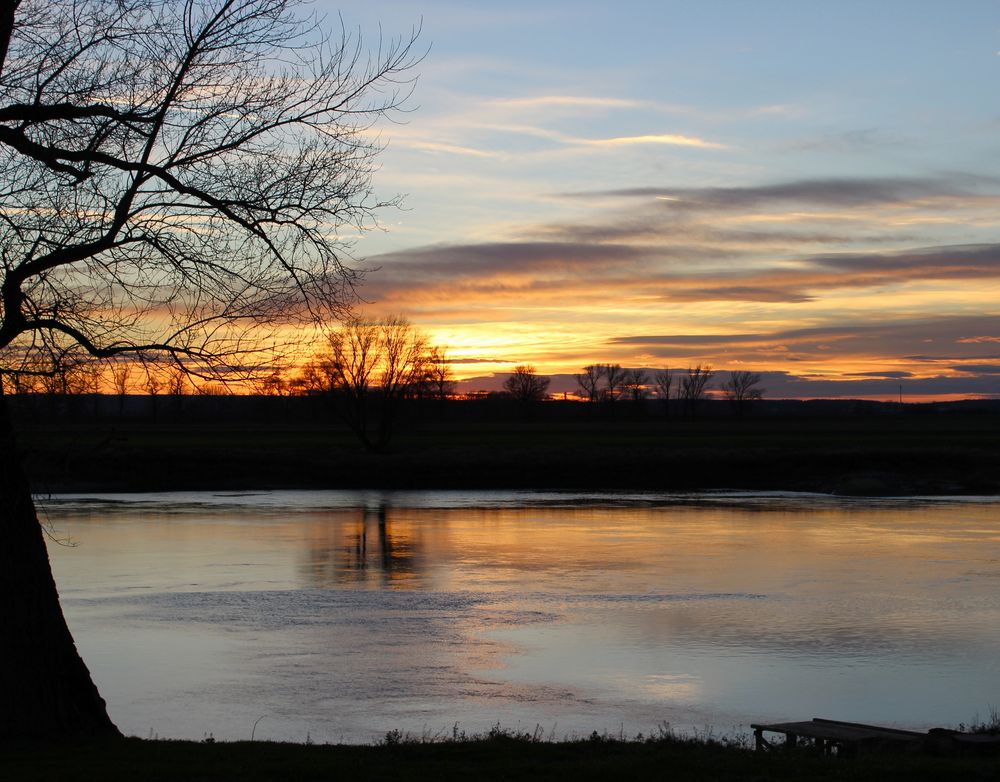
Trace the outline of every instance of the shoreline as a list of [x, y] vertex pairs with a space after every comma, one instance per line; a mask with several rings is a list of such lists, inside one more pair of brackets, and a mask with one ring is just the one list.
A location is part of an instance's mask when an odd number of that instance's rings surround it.
[[282, 461], [263, 459], [250, 463], [222, 454], [192, 458], [184, 454], [136, 454], [92, 460], [84, 469], [63, 469], [37, 454], [27, 467], [35, 493], [195, 491], [234, 492], [315, 490], [450, 491], [518, 491], [575, 493], [806, 493], [832, 497], [1000, 497], [1000, 471], [989, 475], [970, 459], [953, 459], [947, 468], [940, 466], [941, 455], [930, 454], [890, 468], [891, 454], [865, 459], [853, 454], [815, 454], [757, 453], [751, 463], [727, 453], [710, 451], [698, 453], [605, 454], [600, 460], [556, 453], [536, 459], [521, 454], [497, 455], [489, 459], [464, 458], [455, 453], [359, 454], [345, 458], [300, 462], [298, 458]]
[[[731, 506], [771, 502], [794, 503], [870, 503], [897, 502], [936, 504], [1000, 504], [999, 494], [925, 494], [849, 495], [805, 491], [708, 489], [687, 491], [631, 490], [594, 491], [539, 489], [487, 489], [299, 488], [282, 487], [235, 490], [223, 488], [128, 490], [87, 489], [65, 489], [33, 494], [34, 501], [114, 503], [156, 501], [163, 496], [193, 497], [194, 502], [206, 497], [221, 505], [255, 505], [253, 498], [265, 497], [271, 500], [280, 500], [285, 496], [301, 501], [303, 496], [330, 497], [331, 501], [303, 507], [319, 509], [354, 507], [356, 496], [383, 493], [401, 501], [398, 506], [426, 509], [499, 508], [515, 505], [543, 506], [586, 505], [590, 507], [612, 507], [638, 505], [653, 507], [695, 506], [717, 504]], [[336, 502], [346, 497], [351, 501]], [[246, 497], [250, 502], [239, 502]]]
[[610, 421], [425, 421], [402, 431], [384, 454], [364, 451], [345, 427], [328, 421], [315, 424], [207, 421], [176, 423], [112, 421], [22, 426], [19, 437], [29, 478], [36, 492], [205, 490], [224, 491], [325, 489], [602, 491], [615, 492], [790, 491], [846, 496], [1000, 496], [1000, 416], [979, 417], [906, 418], [695, 420], [634, 419]]
[[852, 756], [825, 757], [810, 748], [760, 753], [723, 741], [660, 737], [630, 740], [598, 735], [579, 740], [551, 742], [501, 730], [496, 734], [435, 743], [391, 740], [392, 732], [378, 745], [336, 745], [257, 742], [191, 742], [129, 738], [91, 742], [0, 744], [0, 771], [7, 778], [33, 782], [55, 779], [71, 781], [101, 779], [105, 782], [132, 782], [141, 768], [141, 778], [150, 782], [190, 779], [223, 782], [252, 782], [277, 779], [426, 780], [498, 780], [515, 779], [562, 780], [651, 779], [661, 777], [669, 768], [669, 778], [682, 782], [708, 779], [723, 780], [851, 780], [884, 782], [941, 779], [985, 780], [995, 778], [996, 757], [946, 756], [892, 752], [865, 752]]

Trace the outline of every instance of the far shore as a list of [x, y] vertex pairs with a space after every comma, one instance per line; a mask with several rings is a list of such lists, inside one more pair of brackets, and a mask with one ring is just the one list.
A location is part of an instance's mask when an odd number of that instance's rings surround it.
[[20, 440], [33, 489], [37, 493], [190, 490], [337, 489], [493, 489], [577, 491], [699, 491], [706, 490], [799, 491], [858, 496], [1000, 495], [1000, 414], [987, 410], [863, 408], [860, 413], [821, 415], [777, 414], [733, 418], [708, 411], [700, 418], [665, 418], [652, 407], [581, 413], [581, 405], [557, 405], [529, 415], [503, 408], [469, 413], [469, 408], [427, 408], [401, 423], [386, 452], [367, 452], [344, 426], [321, 404], [304, 410], [280, 407], [285, 400], [272, 400], [258, 410], [247, 401], [233, 398], [185, 400], [181, 414], [162, 412], [156, 417], [24, 415], [19, 423]]

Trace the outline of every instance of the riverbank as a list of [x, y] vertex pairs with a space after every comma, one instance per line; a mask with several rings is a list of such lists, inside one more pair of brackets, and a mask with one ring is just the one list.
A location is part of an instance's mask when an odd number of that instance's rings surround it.
[[519, 489], [585, 491], [682, 491], [718, 489], [808, 491], [848, 495], [971, 495], [1000, 493], [1000, 416], [946, 416], [846, 417], [826, 419], [668, 420], [648, 417], [623, 420], [564, 421], [554, 420], [452, 421], [425, 420], [402, 430], [385, 454], [363, 450], [346, 427], [336, 423], [216, 422], [157, 423], [128, 421], [21, 425], [21, 441], [33, 486], [40, 492], [85, 491], [320, 489]]
[[621, 741], [604, 738], [559, 742], [538, 742], [504, 735], [467, 741], [356, 746], [299, 745], [257, 742], [205, 743], [132, 739], [88, 744], [0, 746], [0, 778], [25, 782], [95, 780], [110, 782], [197, 780], [207, 782], [254, 782], [258, 780], [409, 780], [499, 780], [522, 779], [545, 780], [670, 779], [679, 782], [710, 779], [746, 782], [750, 780], [879, 780], [883, 782], [925, 780], [995, 780], [996, 758], [962, 758], [915, 755], [873, 754], [851, 758], [821, 757], [809, 751], [758, 753], [718, 743], [672, 739]]

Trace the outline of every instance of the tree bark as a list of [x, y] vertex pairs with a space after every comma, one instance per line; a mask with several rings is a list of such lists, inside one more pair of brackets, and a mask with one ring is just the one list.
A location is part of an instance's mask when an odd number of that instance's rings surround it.
[[120, 736], [77, 648], [63, 615], [43, 535], [18, 451], [8, 405], [0, 383], [0, 596], [0, 708], [0, 741], [22, 738], [58, 740], [67, 738]]
[[10, 41], [14, 26], [15, 13], [22, 0], [8, 0], [0, 10], [0, 73], [2, 73]]

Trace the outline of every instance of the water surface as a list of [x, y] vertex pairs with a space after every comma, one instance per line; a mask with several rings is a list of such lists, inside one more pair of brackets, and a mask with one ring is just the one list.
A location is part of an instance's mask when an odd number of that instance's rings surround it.
[[1000, 503], [990, 499], [845, 500], [813, 495], [577, 495], [501, 492], [272, 492], [231, 494], [187, 493], [54, 496], [41, 503], [54, 541], [49, 548], [70, 626], [116, 721], [127, 734], [235, 739], [257, 738], [322, 741], [370, 741], [393, 729], [431, 735], [481, 731], [497, 723], [553, 736], [648, 731], [660, 724], [733, 733], [758, 720], [824, 717], [918, 728], [967, 722], [1000, 703]]

